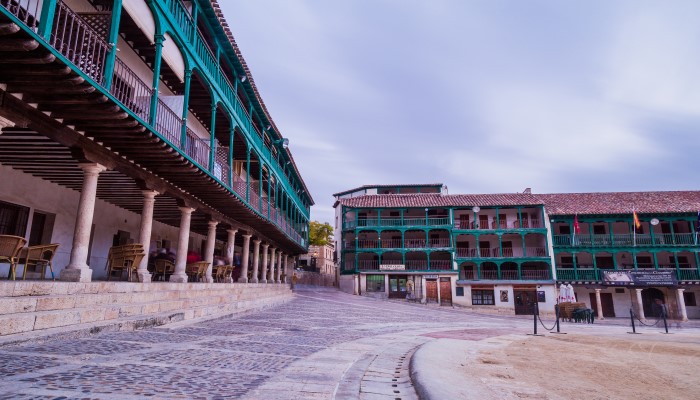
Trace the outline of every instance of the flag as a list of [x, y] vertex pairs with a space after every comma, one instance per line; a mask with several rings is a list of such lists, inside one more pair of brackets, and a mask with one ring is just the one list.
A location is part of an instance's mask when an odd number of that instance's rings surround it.
[[634, 225], [636, 229], [640, 229], [641, 228], [641, 224], [639, 220], [638, 216], [635, 210], [633, 210], [633, 215]]
[[[580, 232], [580, 227], [577, 215], [576, 213], [575, 216], [573, 224], [574, 232], [575, 234], [579, 234]], [[699, 213], [699, 218], [700, 216], [700, 211]]]

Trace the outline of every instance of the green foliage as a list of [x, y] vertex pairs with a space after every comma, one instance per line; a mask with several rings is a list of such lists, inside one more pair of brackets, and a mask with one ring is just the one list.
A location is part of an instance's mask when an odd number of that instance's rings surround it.
[[320, 246], [328, 244], [332, 242], [333, 234], [333, 228], [330, 224], [326, 223], [321, 223], [317, 221], [311, 221], [309, 227], [309, 245], [315, 245]]

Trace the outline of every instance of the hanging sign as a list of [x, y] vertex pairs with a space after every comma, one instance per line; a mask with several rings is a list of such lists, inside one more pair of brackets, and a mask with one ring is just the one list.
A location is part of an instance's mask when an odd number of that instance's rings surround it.
[[396, 271], [400, 270], [401, 271], [405, 270], [405, 265], [403, 264], [380, 264], [379, 269], [379, 270], [390, 271]]

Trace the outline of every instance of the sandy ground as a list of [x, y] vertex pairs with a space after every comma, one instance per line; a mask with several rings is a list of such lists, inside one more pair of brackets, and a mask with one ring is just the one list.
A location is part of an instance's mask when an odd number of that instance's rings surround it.
[[[505, 399], [700, 399], [700, 338], [697, 334], [665, 335], [656, 333], [612, 337], [583, 334], [551, 335], [540, 337], [508, 335], [477, 339], [471, 332], [457, 340], [457, 335], [432, 342], [433, 350], [444, 355], [443, 362], [457, 362], [461, 389], [440, 395], [452, 398]], [[456, 384], [446, 379], [440, 385], [452, 385]]]

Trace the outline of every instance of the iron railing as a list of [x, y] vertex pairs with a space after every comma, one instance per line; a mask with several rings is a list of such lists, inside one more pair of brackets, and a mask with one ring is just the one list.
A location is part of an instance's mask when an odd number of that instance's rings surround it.
[[38, 18], [41, 12], [42, 6], [42, 0], [0, 0], [0, 4], [32, 30], [36, 32], [38, 28], [39, 24]]
[[553, 235], [553, 243], [555, 246], [578, 247], [615, 247], [648, 246], [662, 247], [673, 246], [696, 246], [698, 242], [697, 234], [693, 233], [655, 234], [640, 234], [627, 233], [623, 234], [583, 234]]
[[116, 57], [113, 77], [109, 92], [124, 105], [145, 121], [149, 121], [150, 113], [150, 102], [154, 91], [145, 83], [120, 59]]
[[[574, 281], [578, 280], [585, 281], [603, 281], [603, 271], [614, 271], [614, 269], [609, 269], [586, 266], [581, 267], [567, 267], [557, 268], [557, 279], [563, 281]], [[658, 268], [650, 267], [637, 268], [636, 271], [674, 271], [677, 279], [683, 281], [700, 281], [700, 271], [696, 268], [676, 268], [673, 266], [660, 266]], [[635, 270], [633, 266], [630, 268], [623, 268], [617, 269], [624, 271]]]

